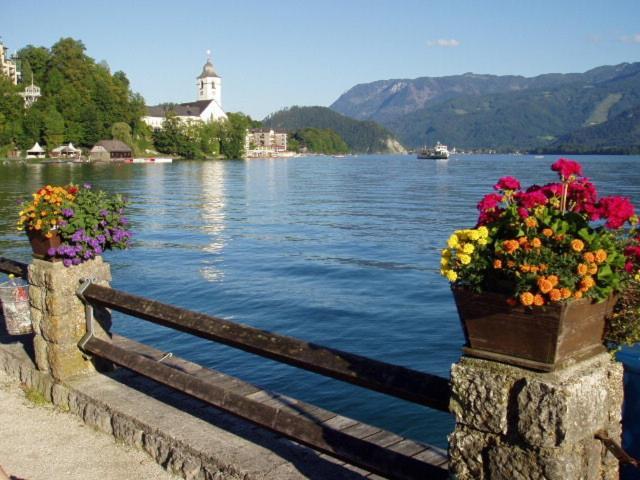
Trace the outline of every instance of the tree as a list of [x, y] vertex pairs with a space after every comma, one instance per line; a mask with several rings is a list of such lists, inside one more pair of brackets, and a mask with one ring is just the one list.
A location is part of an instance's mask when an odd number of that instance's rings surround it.
[[119, 140], [125, 143], [130, 146], [132, 146], [134, 142], [133, 141], [131, 127], [126, 123], [122, 122], [114, 123], [111, 129], [112, 138]]
[[221, 153], [228, 159], [239, 159], [245, 157], [245, 145], [246, 133], [252, 122], [251, 118], [241, 113], [228, 113], [228, 120], [222, 122], [220, 145]]
[[64, 117], [52, 106], [45, 114], [44, 122], [45, 138], [47, 146], [51, 149], [62, 144], [65, 139], [64, 135], [65, 127]]

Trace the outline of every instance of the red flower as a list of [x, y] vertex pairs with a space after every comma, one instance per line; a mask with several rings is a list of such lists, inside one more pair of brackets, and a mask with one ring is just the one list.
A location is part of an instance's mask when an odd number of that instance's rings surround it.
[[558, 183], [551, 183], [542, 187], [541, 189], [546, 196], [550, 198], [555, 196], [560, 197], [562, 193], [562, 184]]
[[551, 170], [558, 172], [563, 180], [567, 179], [573, 176], [582, 176], [582, 166], [578, 162], [565, 158], [561, 158], [551, 165]]
[[502, 195], [494, 193], [492, 193], [484, 196], [482, 200], [477, 204], [477, 209], [481, 212], [483, 212], [494, 209], [499, 206], [502, 201]]
[[529, 209], [533, 208], [537, 206], [544, 205], [548, 203], [548, 198], [538, 186], [538, 190], [534, 190], [528, 189], [527, 192], [523, 192], [516, 194], [516, 200], [519, 206]]
[[520, 182], [514, 177], [509, 176], [500, 178], [497, 184], [492, 187], [496, 190], [516, 190], [520, 189]]
[[488, 225], [498, 220], [505, 209], [499, 208], [494, 208], [494, 209], [482, 211], [478, 219], [477, 223], [476, 228], [484, 225]]
[[519, 207], [518, 209], [518, 213], [520, 217], [524, 219], [525, 218], [529, 217], [529, 212], [526, 208], [522, 207]]
[[632, 217], [635, 213], [633, 205], [629, 199], [625, 197], [614, 196], [602, 198], [599, 203], [601, 217], [607, 219], [605, 226], [611, 229], [618, 229]]
[[600, 217], [596, 207], [597, 197], [597, 192], [595, 186], [587, 179], [585, 178], [574, 181], [568, 185], [568, 197], [569, 203], [572, 207], [573, 211], [580, 213], [585, 212], [590, 215], [591, 220], [596, 220]]

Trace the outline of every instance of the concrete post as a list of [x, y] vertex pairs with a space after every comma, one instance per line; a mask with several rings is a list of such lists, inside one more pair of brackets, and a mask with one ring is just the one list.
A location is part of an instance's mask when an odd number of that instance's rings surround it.
[[[95, 365], [86, 358], [76, 345], [86, 332], [86, 326], [84, 305], [75, 293], [83, 279], [94, 279], [96, 284], [107, 285], [111, 279], [110, 266], [99, 257], [76, 266], [64, 267], [62, 262], [52, 262], [34, 259], [28, 269], [30, 306], [35, 335], [34, 345], [36, 364], [39, 370], [50, 373], [56, 380], [63, 380], [78, 375], [95, 371]], [[110, 326], [110, 313], [105, 309], [94, 309], [96, 335], [107, 339]]]
[[615, 362], [605, 353], [556, 372], [540, 373], [491, 361], [465, 357], [451, 367], [452, 394], [450, 408], [456, 419], [456, 428], [449, 438], [449, 466], [452, 478], [459, 480], [618, 480], [618, 462], [593, 435], [603, 429], [613, 439], [619, 442], [621, 436], [622, 380], [623, 372], [621, 364]]

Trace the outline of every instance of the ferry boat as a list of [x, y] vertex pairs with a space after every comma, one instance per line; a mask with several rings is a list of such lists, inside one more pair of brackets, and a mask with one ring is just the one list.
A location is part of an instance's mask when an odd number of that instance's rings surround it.
[[447, 146], [437, 142], [434, 148], [424, 148], [420, 150], [417, 156], [418, 159], [429, 159], [444, 160], [448, 159], [450, 154]]

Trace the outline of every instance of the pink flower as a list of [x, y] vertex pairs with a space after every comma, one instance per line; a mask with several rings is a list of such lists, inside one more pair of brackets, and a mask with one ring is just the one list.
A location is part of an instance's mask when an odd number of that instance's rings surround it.
[[601, 199], [599, 203], [601, 217], [607, 219], [605, 226], [611, 229], [618, 229], [632, 217], [635, 213], [633, 205], [627, 197], [613, 196], [611, 197], [606, 197]]
[[518, 211], [518, 215], [523, 219], [529, 217], [529, 212], [526, 208], [522, 207], [519, 207], [517, 211]]
[[565, 158], [561, 158], [551, 165], [551, 170], [558, 172], [563, 180], [568, 179], [573, 176], [582, 176], [582, 166], [578, 162]]
[[568, 185], [568, 199], [573, 211], [580, 213], [585, 212], [589, 214], [591, 219], [595, 220], [599, 217], [596, 206], [597, 198], [597, 192], [595, 186], [586, 177], [581, 179], [578, 179]]
[[492, 193], [484, 196], [482, 200], [477, 204], [477, 209], [481, 212], [483, 212], [494, 209], [499, 206], [502, 201], [502, 195], [496, 193]]
[[505, 209], [499, 208], [494, 208], [494, 209], [482, 211], [478, 219], [476, 227], [482, 226], [484, 225], [488, 225], [500, 219], [500, 217]]
[[498, 183], [492, 187], [496, 190], [516, 190], [520, 189], [520, 182], [516, 178], [509, 176], [503, 177], [499, 179]]
[[634, 265], [633, 262], [626, 262], [624, 268], [627, 273], [632, 273], [634, 269]]
[[549, 198], [554, 196], [559, 197], [562, 195], [562, 184], [558, 183], [551, 183], [542, 187], [541, 189], [545, 194]]
[[548, 203], [548, 199], [541, 189], [534, 190], [528, 189], [527, 192], [521, 193], [516, 194], [516, 200], [519, 206], [523, 207], [527, 209], [535, 208], [537, 206], [544, 205]]

